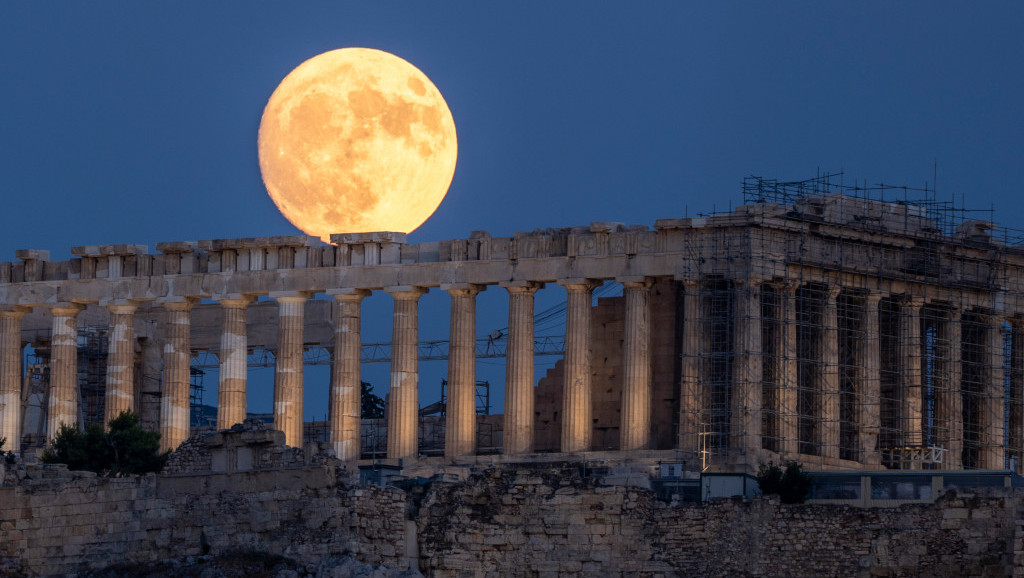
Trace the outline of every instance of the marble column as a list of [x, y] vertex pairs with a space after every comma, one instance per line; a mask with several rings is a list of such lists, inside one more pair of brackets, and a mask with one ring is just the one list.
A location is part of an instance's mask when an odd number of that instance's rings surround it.
[[274, 398], [274, 428], [284, 432], [286, 445], [294, 447], [303, 447], [304, 404], [303, 357], [304, 304], [308, 299], [308, 294], [304, 292], [287, 292], [285, 293], [271, 293], [270, 296], [279, 302], [278, 338], [275, 367]]
[[589, 451], [591, 445], [592, 429], [590, 341], [592, 296], [592, 291], [600, 282], [587, 279], [570, 279], [557, 281], [567, 290], [563, 401], [562, 411], [561, 452]]
[[650, 444], [651, 424], [651, 395], [652, 380], [650, 336], [651, 330], [650, 305], [650, 289], [652, 281], [646, 278], [626, 278], [619, 280], [624, 287], [625, 309], [623, 355], [623, 382], [621, 407], [620, 450], [625, 451], [648, 449]]
[[329, 410], [331, 444], [338, 458], [345, 461], [359, 460], [361, 453], [361, 397], [362, 391], [361, 368], [361, 302], [371, 293], [367, 289], [345, 289], [327, 291], [337, 302]]
[[450, 326], [450, 335], [445, 426], [445, 457], [450, 458], [476, 454], [476, 376], [475, 372], [476, 322], [476, 296], [485, 286], [469, 284], [442, 285], [442, 289], [451, 295]]
[[898, 363], [902, 384], [900, 398], [900, 410], [903, 446], [921, 446], [923, 442], [922, 433], [922, 356], [920, 311], [924, 301], [914, 298], [907, 298], [901, 302], [899, 317]]
[[700, 283], [695, 280], [685, 279], [680, 281], [683, 287], [683, 329], [681, 363], [680, 405], [678, 449], [697, 458], [700, 450], [700, 436], [706, 410], [705, 388], [701, 380], [704, 376], [702, 355], [706, 348], [707, 326], [701, 313]]
[[781, 388], [779, 394], [779, 415], [780, 457], [784, 460], [796, 460], [799, 452], [799, 424], [798, 401], [799, 397], [798, 378], [797, 330], [798, 326], [796, 302], [799, 282], [786, 282], [780, 291], [782, 312], [781, 329], [782, 333]]
[[220, 342], [217, 429], [227, 429], [244, 421], [247, 414], [247, 369], [248, 365], [247, 318], [247, 308], [255, 299], [251, 296], [238, 294], [216, 298], [221, 306], [223, 316]]
[[416, 457], [418, 453], [418, 307], [418, 300], [427, 291], [424, 287], [400, 286], [385, 289], [394, 299], [392, 342], [392, 353], [389, 397], [387, 405], [387, 457], [391, 459]]
[[982, 384], [983, 390], [981, 399], [979, 468], [984, 469], [1001, 470], [1005, 467], [1004, 458], [1004, 365], [1004, 345], [1002, 332], [1004, 317], [1000, 315], [982, 316], [986, 326], [985, 352], [987, 364], [987, 380]]
[[940, 433], [939, 444], [946, 449], [942, 469], [960, 469], [962, 465], [963, 443], [963, 413], [961, 349], [962, 345], [961, 312], [956, 308], [951, 308], [946, 319], [942, 323], [940, 331], [941, 348], [939, 352], [940, 357], [937, 361], [939, 382], [935, 393], [936, 403], [936, 419]]
[[123, 301], [106, 305], [110, 314], [108, 344], [108, 349], [104, 420], [104, 427], [109, 426], [109, 422], [119, 416], [122, 412], [134, 410], [134, 314], [137, 308], [137, 303]]
[[821, 350], [820, 383], [817, 398], [817, 439], [820, 449], [820, 456], [828, 460], [839, 460], [840, 415], [839, 361], [838, 354], [838, 322], [837, 299], [840, 287], [831, 287], [825, 292], [822, 313]]
[[1011, 326], [1010, 368], [1009, 417], [1009, 448], [1011, 448], [1016, 459], [1016, 473], [1021, 474], [1024, 470], [1024, 336], [1022, 332], [1024, 328], [1024, 320], [1019, 316], [1015, 316], [1009, 319]]
[[22, 318], [30, 309], [26, 307], [10, 306], [0, 311], [0, 438], [7, 439], [3, 448], [6, 451], [20, 452], [22, 433], [22, 359], [21, 324]]
[[857, 444], [857, 453], [859, 461], [866, 466], [878, 467], [882, 463], [878, 445], [878, 438], [880, 430], [880, 364], [881, 360], [879, 316], [880, 293], [872, 292], [864, 297], [864, 309], [861, 321], [862, 331], [862, 339], [858, 342], [856, 351], [859, 374], [855, 383], [856, 417], [858, 431]]
[[508, 332], [506, 352], [506, 374], [505, 409], [502, 453], [510, 455], [528, 454], [533, 451], [534, 441], [534, 295], [543, 284], [526, 281], [500, 283], [509, 292]]
[[735, 308], [733, 318], [733, 369], [730, 405], [730, 449], [751, 458], [760, 454], [761, 444], [762, 361], [760, 280], [740, 279], [734, 281], [735, 293]]
[[77, 315], [86, 307], [78, 304], [67, 303], [49, 308], [52, 315], [52, 333], [50, 371], [50, 387], [46, 430], [47, 441], [54, 440], [62, 424], [72, 426], [79, 423], [79, 396], [77, 362]]
[[196, 300], [185, 298], [177, 301], [162, 302], [165, 312], [165, 340], [163, 360], [164, 364], [161, 396], [160, 441], [160, 451], [174, 450], [190, 436], [190, 312]]

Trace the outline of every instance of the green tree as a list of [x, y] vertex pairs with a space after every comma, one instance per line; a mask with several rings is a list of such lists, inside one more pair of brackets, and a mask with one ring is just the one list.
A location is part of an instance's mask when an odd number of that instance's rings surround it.
[[802, 466], [796, 462], [789, 462], [784, 469], [770, 461], [769, 464], [760, 466], [757, 476], [757, 480], [763, 494], [779, 494], [782, 503], [790, 504], [803, 503], [810, 490], [811, 482], [810, 476], [802, 470]]
[[364, 419], [384, 418], [384, 400], [380, 397], [374, 394], [372, 390], [372, 386], [369, 382], [361, 381], [361, 417]]
[[92, 424], [83, 432], [77, 424], [70, 426], [63, 424], [42, 457], [44, 463], [63, 463], [73, 470], [86, 470], [98, 473], [137, 474], [160, 471], [170, 452], [159, 453], [160, 433], [145, 431], [138, 423], [138, 416], [127, 410], [109, 422], [109, 430], [104, 430], [101, 424]]

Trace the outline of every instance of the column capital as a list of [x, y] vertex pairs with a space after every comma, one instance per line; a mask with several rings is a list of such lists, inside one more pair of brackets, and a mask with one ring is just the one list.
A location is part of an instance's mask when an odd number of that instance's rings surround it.
[[907, 294], [899, 296], [898, 301], [901, 308], [906, 307], [920, 309], [925, 304], [926, 300], [924, 297]]
[[0, 317], [19, 319], [26, 314], [30, 312], [32, 308], [28, 306], [18, 305], [2, 305], [0, 308]]
[[201, 300], [197, 297], [173, 297], [164, 299], [157, 300], [157, 304], [158, 304], [168, 311], [190, 311], [195, 304]]
[[369, 296], [372, 292], [368, 289], [356, 288], [335, 288], [326, 290], [326, 294], [332, 297], [339, 302], [350, 302], [359, 303], [365, 298]]
[[132, 314], [138, 309], [139, 303], [138, 301], [124, 299], [126, 300], [111, 300], [100, 303], [107, 308], [110, 313], [121, 314]]
[[569, 292], [591, 292], [594, 288], [603, 284], [602, 280], [583, 278], [569, 278], [567, 279], [561, 279], [557, 281], [557, 284], [563, 286]]
[[215, 294], [211, 295], [211, 299], [220, 303], [227, 301], [246, 301], [250, 303], [255, 301], [258, 299], [259, 293], [224, 293], [222, 294]]
[[270, 298], [274, 299], [280, 303], [304, 303], [315, 293], [310, 291], [279, 291], [277, 292], [271, 292], [268, 294]]
[[1005, 321], [1007, 321], [1007, 317], [1004, 313], [996, 312], [986, 312], [978, 314], [979, 319], [984, 323], [995, 325], [1001, 325]]
[[701, 278], [694, 278], [688, 274], [680, 273], [673, 276], [673, 280], [682, 284], [688, 288], [695, 287], [699, 286], [701, 282]]
[[544, 287], [545, 283], [542, 282], [518, 280], [520, 281], [508, 281], [500, 282], [499, 286], [507, 290], [511, 294], [533, 294], [538, 290]]
[[741, 278], [730, 279], [736, 285], [747, 285], [751, 287], [758, 286], [766, 281], [762, 278], [758, 277], [745, 277]]
[[428, 292], [428, 287], [404, 285], [397, 286], [385, 287], [384, 291], [392, 296], [396, 300], [408, 300], [415, 301]]
[[76, 316], [87, 307], [82, 304], [71, 302], [64, 302], [60, 303], [50, 304], [47, 307], [53, 316], [77, 317]]
[[877, 307], [883, 297], [881, 292], [877, 291], [870, 291], [865, 294], [865, 303]]
[[643, 276], [625, 276], [615, 278], [615, 281], [621, 283], [625, 288], [634, 289], [645, 289], [649, 288], [653, 285], [654, 281], [653, 277]]
[[229, 309], [245, 309], [252, 303], [256, 301], [256, 296], [247, 294], [228, 294], [230, 295], [219, 296], [215, 296], [214, 300], [218, 302], [222, 308]]
[[453, 284], [443, 284], [439, 287], [453, 296], [458, 296], [471, 297], [476, 295], [481, 292], [486, 290], [486, 285], [467, 283], [455, 283]]

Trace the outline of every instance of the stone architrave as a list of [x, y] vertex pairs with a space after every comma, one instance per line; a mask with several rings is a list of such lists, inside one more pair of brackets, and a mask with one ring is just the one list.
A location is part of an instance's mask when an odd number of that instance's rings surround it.
[[14, 306], [0, 310], [0, 438], [7, 439], [3, 450], [17, 452], [21, 451], [22, 423], [22, 361], [21, 322], [23, 317], [30, 309], [26, 307]]
[[562, 411], [561, 452], [589, 451], [591, 445], [592, 429], [590, 336], [591, 332], [592, 291], [601, 282], [588, 279], [568, 279], [558, 281], [567, 291], [565, 349], [564, 365], [565, 371]]
[[441, 289], [451, 295], [449, 360], [448, 365], [447, 399], [445, 411], [445, 458], [451, 458], [476, 454], [476, 379], [475, 375], [476, 351], [476, 295], [487, 287], [471, 284], [441, 285]]
[[134, 390], [134, 314], [138, 306], [137, 302], [121, 301], [105, 305], [110, 313], [110, 328], [108, 349], [104, 419], [105, 426], [124, 411], [135, 411]]
[[508, 335], [507, 343], [505, 409], [502, 453], [510, 455], [518, 455], [532, 453], [534, 445], [534, 294], [544, 284], [526, 281], [500, 283], [509, 292]]
[[220, 342], [219, 363], [219, 376], [217, 429], [227, 429], [244, 422], [247, 414], [247, 369], [248, 363], [247, 308], [254, 301], [254, 297], [247, 295], [229, 295], [216, 298], [221, 305], [223, 316]]
[[163, 359], [164, 363], [161, 398], [160, 439], [161, 451], [174, 450], [190, 436], [190, 313], [196, 299], [184, 298], [180, 300], [163, 302], [162, 305], [165, 311], [165, 342]]
[[428, 290], [423, 287], [399, 286], [384, 289], [394, 300], [390, 386], [387, 408], [387, 458], [397, 459], [417, 457], [418, 451], [418, 300]]
[[270, 297], [276, 299], [279, 305], [278, 347], [276, 354], [274, 393], [274, 427], [284, 432], [286, 445], [294, 447], [303, 447], [303, 426], [304, 422], [303, 403], [304, 388], [303, 373], [303, 351], [304, 305], [310, 295], [306, 292], [286, 292], [282, 293], [271, 293]]
[[61, 425], [71, 426], [79, 422], [79, 399], [77, 356], [77, 316], [85, 307], [79, 304], [65, 303], [50, 308], [52, 318], [52, 331], [50, 373], [50, 388], [46, 429], [47, 441], [53, 440], [59, 431]]
[[650, 290], [653, 280], [645, 278], [621, 278], [624, 289], [625, 309], [623, 351], [623, 382], [621, 408], [620, 449], [625, 451], [648, 449], [650, 445], [651, 425], [651, 388], [652, 384], [650, 334], [651, 325], [650, 308]]
[[338, 302], [335, 326], [331, 387], [329, 405], [330, 437], [332, 446], [338, 458], [345, 461], [359, 460], [361, 451], [361, 398], [362, 392], [360, 351], [361, 347], [361, 304], [364, 298], [370, 295], [370, 291], [363, 289], [335, 289], [327, 292]]

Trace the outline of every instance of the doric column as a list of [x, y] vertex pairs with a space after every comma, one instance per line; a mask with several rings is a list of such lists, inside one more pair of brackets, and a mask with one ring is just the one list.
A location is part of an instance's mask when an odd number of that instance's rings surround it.
[[476, 454], [476, 379], [475, 375], [476, 317], [476, 296], [485, 286], [469, 284], [442, 285], [442, 289], [451, 295], [449, 357], [448, 362], [447, 405], [445, 411], [445, 457], [450, 458]]
[[908, 446], [922, 446], [922, 383], [920, 313], [923, 301], [915, 298], [907, 298], [900, 303], [898, 353], [899, 372], [902, 382], [900, 401], [900, 411], [903, 445]]
[[278, 301], [279, 307], [278, 338], [275, 367], [274, 398], [274, 428], [284, 432], [286, 445], [294, 447], [303, 447], [303, 427], [304, 423], [303, 400], [303, 350], [304, 304], [308, 299], [308, 294], [304, 292], [287, 292], [285, 293], [271, 293], [270, 296]]
[[223, 313], [219, 358], [219, 377], [217, 429], [227, 429], [244, 421], [247, 414], [247, 358], [248, 354], [247, 331], [247, 308], [254, 300], [252, 296], [238, 294], [216, 298], [221, 306]]
[[825, 292], [822, 313], [822, 325], [820, 350], [821, 356], [820, 387], [817, 398], [818, 436], [817, 441], [820, 445], [820, 455], [825, 459], [838, 460], [839, 456], [840, 422], [840, 413], [838, 341], [838, 323], [837, 298], [840, 291], [840, 287], [831, 287]]
[[983, 389], [981, 401], [979, 468], [984, 469], [1000, 470], [1005, 467], [1004, 458], [1004, 371], [1004, 345], [1002, 333], [1004, 317], [1000, 315], [983, 316], [983, 320], [987, 324], [985, 353], [988, 372], [987, 379], [982, 385]]
[[962, 345], [961, 313], [959, 309], [951, 307], [947, 317], [942, 324], [940, 336], [942, 345], [937, 362], [939, 387], [935, 393], [936, 403], [936, 421], [939, 425], [941, 434], [938, 444], [946, 449], [942, 469], [960, 469], [962, 465], [963, 443], [963, 402], [961, 385], [962, 377], [961, 349]]
[[424, 287], [400, 286], [385, 289], [394, 299], [390, 388], [387, 410], [387, 457], [392, 459], [415, 457], [418, 453], [418, 300], [427, 291]]
[[702, 354], [705, 349], [706, 333], [706, 325], [701, 314], [700, 282], [684, 278], [681, 282], [683, 289], [683, 329], [681, 367], [679, 432], [678, 449], [696, 457], [700, 450], [700, 442], [701, 426], [705, 418], [706, 402], [704, 394], [705, 388], [701, 381], [703, 374]]
[[108, 352], [104, 420], [104, 427], [108, 426], [109, 422], [125, 411], [133, 411], [135, 406], [134, 401], [134, 314], [138, 304], [128, 301], [122, 301], [107, 305], [110, 316], [108, 342]]
[[160, 440], [161, 451], [174, 450], [184, 441], [188, 439], [190, 431], [190, 311], [196, 300], [189, 298], [175, 301], [161, 303], [166, 312], [163, 379], [161, 399]]
[[625, 278], [619, 280], [624, 287], [625, 307], [623, 354], [623, 378], [620, 435], [620, 449], [624, 451], [647, 449], [650, 443], [651, 421], [651, 386], [652, 382], [650, 336], [650, 296], [651, 278]]
[[1011, 338], [1009, 416], [1009, 446], [1012, 450], [1016, 459], [1016, 473], [1021, 474], [1024, 470], [1024, 336], [1022, 332], [1024, 328], [1024, 320], [1019, 316], [1010, 317], [1011, 331]]
[[77, 316], [85, 306], [71, 303], [65, 303], [49, 308], [53, 318], [50, 369], [50, 389], [48, 406], [46, 435], [49, 442], [58, 434], [61, 423], [70, 427], [79, 422], [78, 400], [79, 396], [77, 362]]
[[21, 325], [22, 318], [29, 308], [17, 306], [6, 306], [0, 313], [0, 438], [7, 438], [3, 449], [7, 451], [20, 452], [22, 433], [22, 358]]
[[857, 346], [857, 364], [860, 368], [859, 377], [855, 384], [856, 416], [858, 431], [858, 458], [861, 463], [868, 466], [880, 466], [881, 458], [878, 448], [878, 439], [880, 427], [880, 352], [879, 304], [881, 299], [880, 293], [872, 292], [865, 296], [863, 315], [861, 322], [862, 330], [862, 337]]
[[508, 332], [506, 354], [506, 382], [503, 442], [503, 453], [512, 455], [532, 453], [534, 445], [534, 295], [543, 284], [526, 281], [500, 283], [509, 292]]
[[733, 321], [733, 382], [730, 404], [730, 448], [747, 456], [757, 456], [761, 447], [761, 436], [762, 362], [760, 281], [751, 279], [734, 280], [735, 294], [735, 309]]
[[601, 282], [587, 279], [570, 279], [558, 281], [567, 291], [563, 402], [562, 411], [561, 452], [586, 451], [590, 449], [592, 430], [590, 340], [592, 296], [592, 290]]
[[778, 412], [779, 416], [780, 455], [783, 460], [796, 460], [799, 452], [798, 375], [797, 330], [798, 326], [796, 302], [799, 282], [788, 282], [783, 285], [781, 293], [782, 302], [781, 339], [782, 358], [781, 363], [781, 388], [778, 396], [779, 404]]
[[334, 346], [330, 398], [329, 402], [331, 443], [338, 458], [347, 461], [359, 459], [361, 452], [361, 397], [362, 391], [361, 368], [361, 302], [371, 292], [364, 289], [339, 289], [327, 291], [338, 303], [335, 324]]

